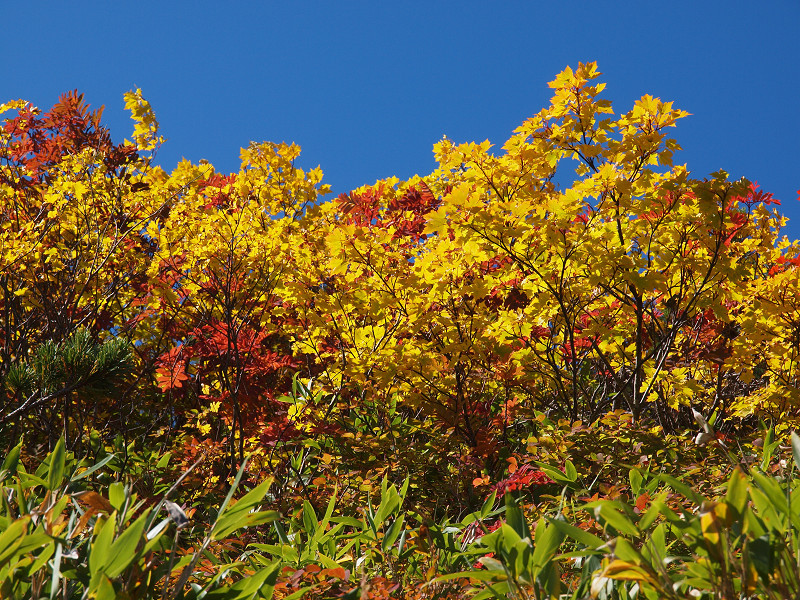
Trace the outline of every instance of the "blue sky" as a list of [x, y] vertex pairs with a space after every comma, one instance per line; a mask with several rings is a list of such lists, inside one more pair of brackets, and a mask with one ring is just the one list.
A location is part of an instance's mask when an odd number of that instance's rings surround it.
[[256, 2], [59, 0], [47, 2], [3, 2], [3, 73], [0, 79], [0, 101], [23, 97], [44, 108], [53, 104], [61, 92], [77, 88], [93, 106], [106, 105], [105, 119], [117, 141], [130, 135], [131, 126], [123, 106], [122, 93], [138, 85], [153, 105], [167, 140], [157, 161], [170, 170], [181, 157], [210, 160], [220, 171], [238, 170], [239, 149], [251, 140], [293, 141], [303, 146], [300, 167], [321, 165], [336, 194], [385, 177], [429, 173], [434, 167], [431, 146], [444, 135], [459, 142], [489, 140], [500, 146], [519, 123], [545, 106], [550, 96], [547, 82], [566, 66], [596, 59], [617, 113], [628, 109], [634, 100], [648, 92], [692, 113], [673, 133], [685, 150], [675, 157], [700, 178], [721, 168], [756, 181], [782, 201], [782, 211], [792, 219], [786, 233], [800, 238], [800, 155], [800, 44], [800, 4], [799, 0], [634, 2], [438, 1], [366, 2], [330, 1]]

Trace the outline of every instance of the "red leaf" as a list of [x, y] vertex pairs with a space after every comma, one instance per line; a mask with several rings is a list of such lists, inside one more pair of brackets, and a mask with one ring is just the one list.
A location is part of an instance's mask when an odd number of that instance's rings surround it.
[[172, 368], [164, 366], [160, 367], [156, 370], [156, 381], [162, 391], [166, 392], [175, 388], [182, 388], [182, 382], [188, 380], [189, 378], [185, 371], [185, 366], [181, 363], [177, 363]]

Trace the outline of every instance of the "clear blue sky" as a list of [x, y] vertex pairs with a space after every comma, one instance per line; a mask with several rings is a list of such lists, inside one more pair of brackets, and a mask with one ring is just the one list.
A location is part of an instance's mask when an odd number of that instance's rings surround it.
[[123, 107], [122, 93], [138, 85], [153, 105], [167, 140], [158, 161], [170, 170], [182, 156], [194, 161], [207, 158], [221, 171], [238, 170], [239, 149], [251, 140], [294, 141], [303, 146], [300, 167], [321, 165], [336, 194], [392, 174], [403, 179], [433, 170], [432, 145], [444, 135], [457, 141], [490, 140], [499, 146], [517, 125], [549, 101], [547, 82], [566, 66], [596, 59], [617, 113], [628, 109], [634, 100], [648, 92], [692, 113], [674, 132], [685, 151], [675, 157], [699, 178], [719, 169], [755, 180], [782, 201], [782, 211], [792, 219], [787, 234], [800, 238], [800, 151], [800, 0], [627, 2], [447, 1], [307, 1], [259, 2], [61, 0], [46, 2], [3, 2], [1, 100], [25, 98], [44, 108], [53, 104], [61, 92], [77, 88], [93, 106], [106, 105], [105, 119], [117, 141], [130, 135], [131, 126]]

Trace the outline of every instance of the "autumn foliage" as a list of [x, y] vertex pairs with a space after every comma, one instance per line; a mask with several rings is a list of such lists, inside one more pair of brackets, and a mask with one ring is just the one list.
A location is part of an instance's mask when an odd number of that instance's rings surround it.
[[[408, 493], [419, 507], [420, 522], [477, 509], [492, 491], [541, 495], [560, 482], [539, 464], [571, 436], [585, 436], [595, 455], [650, 445], [696, 428], [693, 411], [711, 417], [720, 436], [755, 431], [760, 419], [784, 432], [800, 424], [800, 246], [782, 235], [778, 200], [748, 180], [719, 171], [701, 179], [673, 160], [681, 147], [668, 134], [687, 113], [648, 95], [615, 114], [593, 62], [556, 76], [551, 104], [520, 125], [502, 147], [444, 139], [435, 145], [436, 171], [404, 181], [385, 179], [331, 199], [320, 170], [297, 167], [298, 146], [257, 142], [242, 150], [240, 171], [220, 174], [210, 163], [181, 162], [170, 174], [157, 165], [154, 153], [163, 141], [152, 109], [139, 90], [124, 96], [135, 126], [131, 139], [117, 144], [79, 93], [67, 93], [47, 112], [22, 101], [6, 102], [0, 137], [0, 446], [9, 449], [23, 436], [32, 454], [52, 448], [63, 434], [68, 448], [79, 454], [115, 447], [128, 453], [171, 452], [175, 474], [202, 459], [185, 481], [190, 498], [218, 497], [249, 455], [248, 481], [273, 477], [272, 500], [284, 512], [304, 500], [320, 506], [331, 493], [346, 501], [369, 497], [382, 478], [410, 482]], [[394, 597], [398, 584], [387, 571], [373, 581], [370, 597]], [[331, 565], [293, 575], [311, 580], [342, 575]], [[543, 451], [545, 422], [562, 433], [547, 436], [556, 447]]]

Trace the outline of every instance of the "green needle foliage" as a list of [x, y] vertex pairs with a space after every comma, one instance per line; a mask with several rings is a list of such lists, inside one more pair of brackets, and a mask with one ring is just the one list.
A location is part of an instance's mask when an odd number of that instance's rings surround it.
[[25, 398], [35, 397], [37, 403], [57, 397], [78, 389], [84, 392], [98, 395], [111, 393], [119, 383], [130, 373], [132, 366], [132, 356], [128, 343], [123, 338], [114, 338], [103, 343], [96, 343], [87, 329], [81, 328], [61, 342], [47, 341], [38, 346], [28, 360], [20, 361], [11, 367], [5, 382], [9, 391]]

